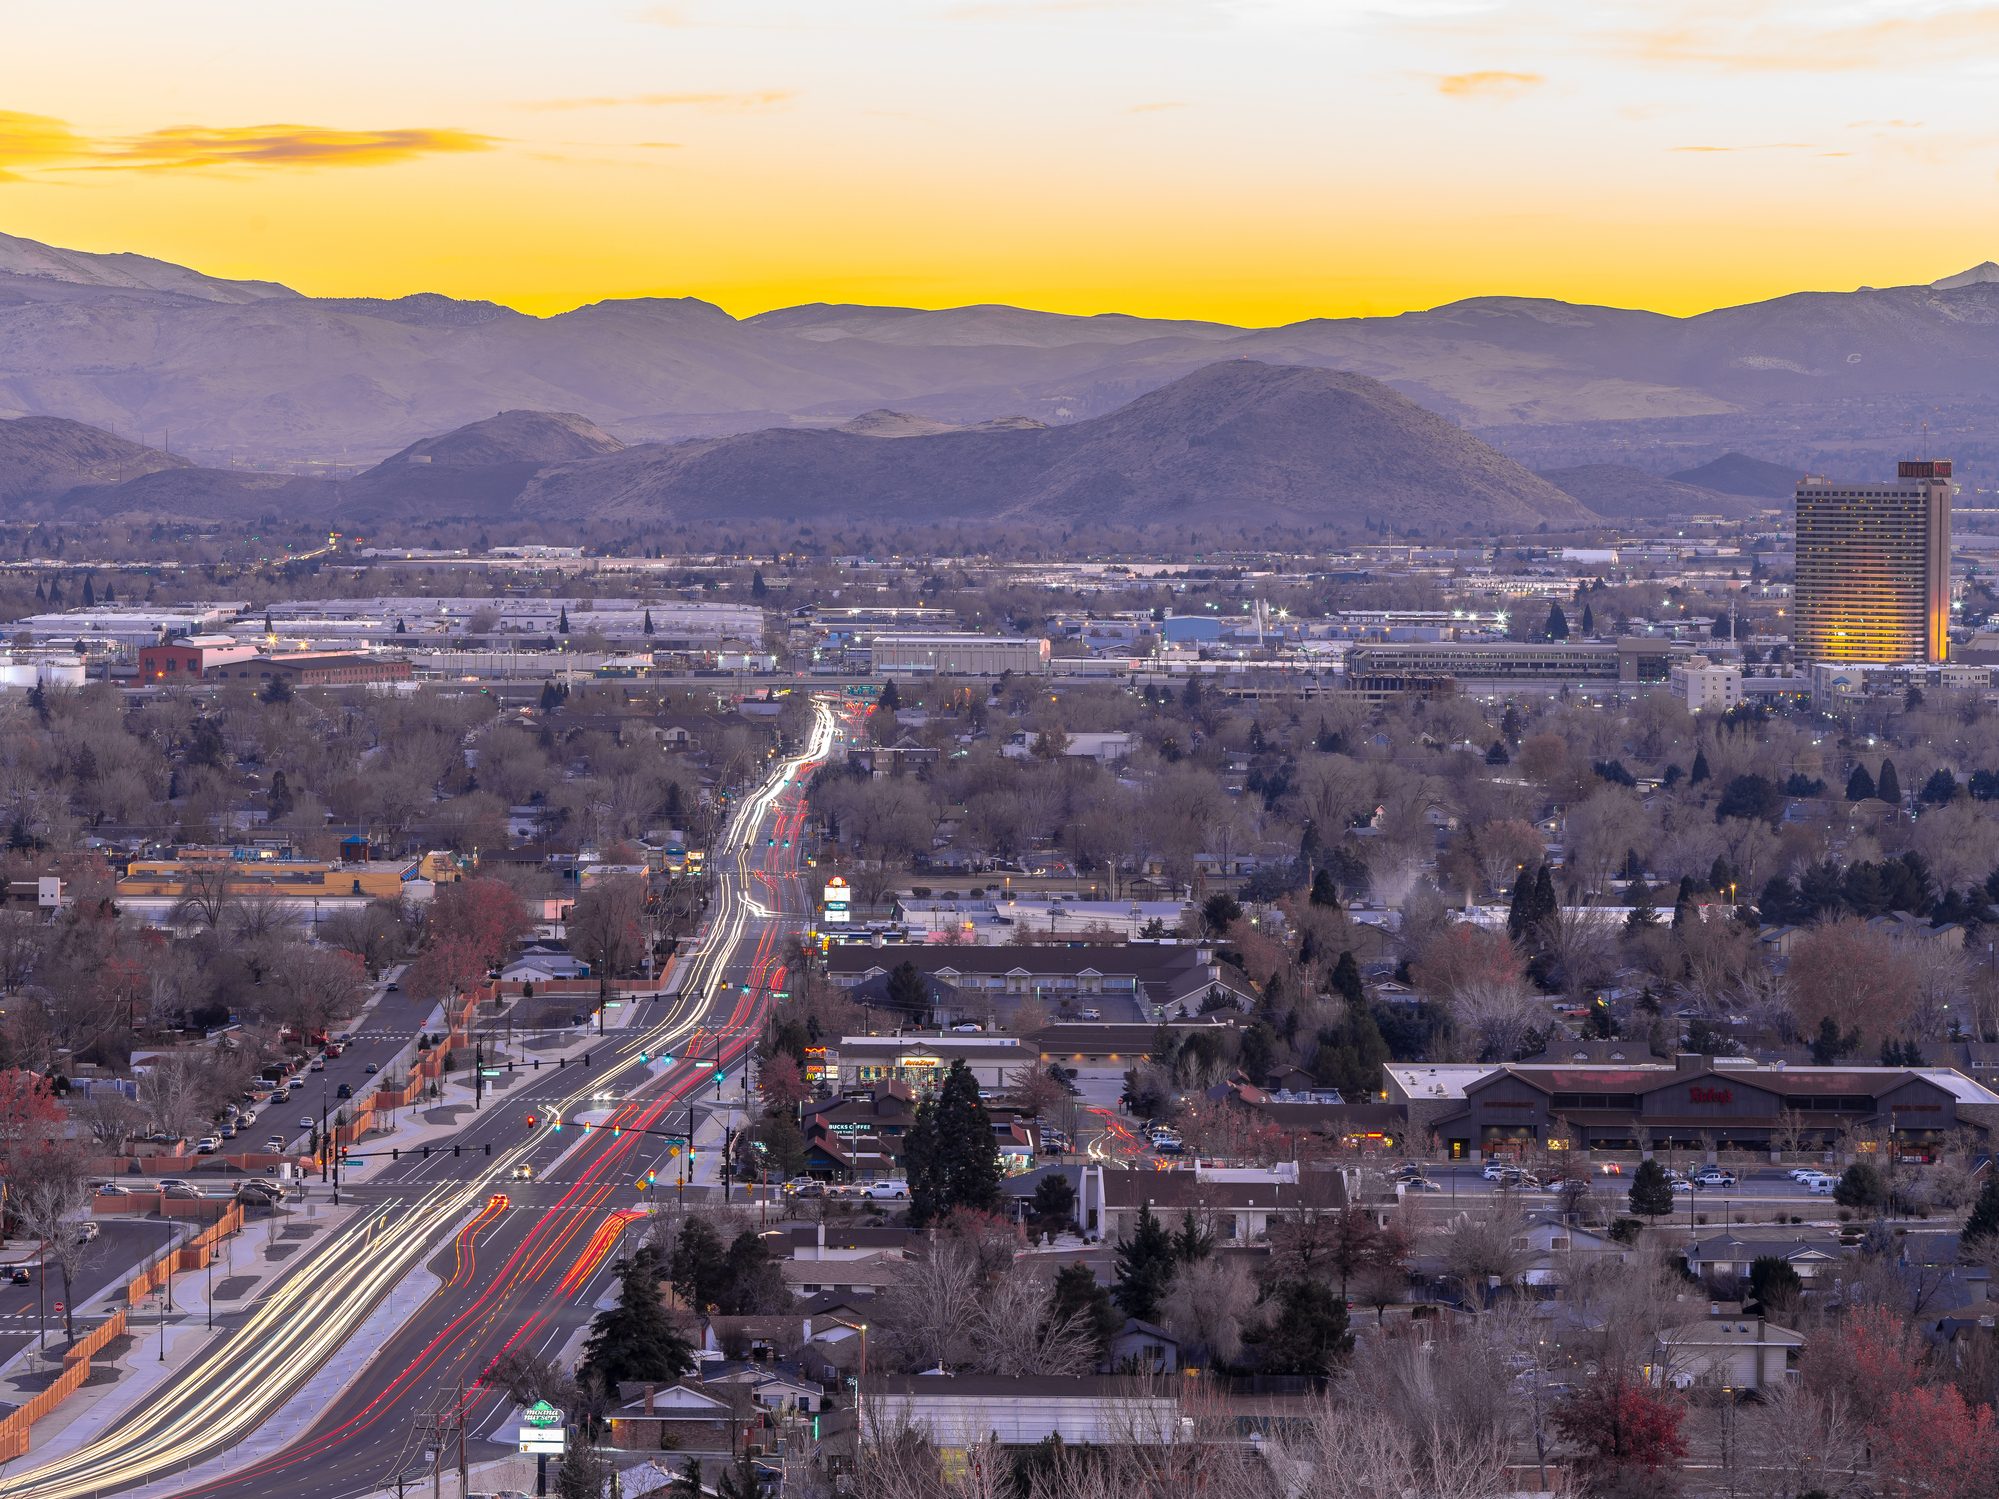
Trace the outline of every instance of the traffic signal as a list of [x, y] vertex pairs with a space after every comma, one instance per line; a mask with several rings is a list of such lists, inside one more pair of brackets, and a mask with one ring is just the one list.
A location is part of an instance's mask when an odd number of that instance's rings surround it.
[[641, 1050], [638, 1057], [642, 1064], [649, 1064], [649, 1056], [647, 1051]]
[[663, 1064], [670, 1065], [674, 1062], [674, 1057], [670, 1050], [661, 1053], [660, 1059]]
[[484, 1145], [484, 1152], [485, 1156], [490, 1157], [492, 1154], [492, 1146], [490, 1142]]
[[396, 1147], [392, 1147], [391, 1152], [392, 1161], [399, 1160], [400, 1150]]
[[455, 1143], [452, 1148], [453, 1157], [459, 1157], [462, 1152], [462, 1147]]
[[591, 1058], [590, 1054], [587, 1050], [583, 1055], [583, 1064], [587, 1067], [591, 1065]]
[[560, 1115], [555, 1115], [552, 1120], [552, 1127], [555, 1132], [559, 1132], [562, 1130], [564, 1121]]
[[531, 1128], [535, 1126], [537, 1122], [537, 1115], [531, 1112], [526, 1115], [526, 1125]]
[[621, 1137], [621, 1126], [616, 1124], [612, 1124], [612, 1132], [615, 1139]]

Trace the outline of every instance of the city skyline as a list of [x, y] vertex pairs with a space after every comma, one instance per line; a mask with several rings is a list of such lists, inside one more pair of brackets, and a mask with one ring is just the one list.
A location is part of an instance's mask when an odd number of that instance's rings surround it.
[[[0, 226], [74, 249], [134, 252], [322, 295], [398, 295], [425, 289], [548, 313], [607, 297], [701, 296], [738, 315], [816, 300], [942, 306], [981, 302], [1260, 324], [1408, 310], [1477, 295], [1534, 295], [1683, 314], [1800, 290], [1925, 282], [1988, 259], [1998, 238], [1976, 88], [1939, 88], [1990, 72], [1978, 43], [1999, 32], [1999, 11], [1980, 4], [1679, 4], [1595, 10], [1587, 20], [1509, 0], [1377, 6], [1280, 0], [1071, 0], [1013, 5], [901, 0], [828, 21], [796, 3], [577, 4], [562, 13], [445, 1], [414, 15], [372, 2], [317, 16], [210, 4], [171, 15], [115, 0], [86, 34], [57, 5], [31, 4], [15, 19], [21, 56], [39, 59], [0, 112]], [[1897, 205], [1948, 200], [1955, 211], [1914, 236]]]

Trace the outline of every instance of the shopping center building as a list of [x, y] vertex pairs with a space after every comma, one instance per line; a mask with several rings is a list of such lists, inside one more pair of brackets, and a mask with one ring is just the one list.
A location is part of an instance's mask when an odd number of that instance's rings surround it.
[[1684, 1054], [1675, 1060], [1612, 1065], [1407, 1063], [1383, 1068], [1388, 1100], [1406, 1107], [1411, 1141], [1429, 1140], [1454, 1159], [1507, 1157], [1568, 1148], [1619, 1151], [1769, 1151], [1782, 1145], [1811, 1149], [1844, 1135], [1903, 1156], [1927, 1157], [1960, 1128], [1982, 1139], [1999, 1124], [1999, 1094], [1949, 1067], [1797, 1066]]

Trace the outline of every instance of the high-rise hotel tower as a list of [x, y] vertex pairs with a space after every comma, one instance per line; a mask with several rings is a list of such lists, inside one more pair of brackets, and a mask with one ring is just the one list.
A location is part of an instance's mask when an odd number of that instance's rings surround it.
[[1950, 508], [1953, 485], [1951, 460], [1906, 460], [1899, 463], [1896, 483], [1868, 485], [1808, 476], [1796, 486], [1796, 578], [1794, 600], [1794, 645], [1798, 662], [1926, 663], [1947, 659], [1950, 596]]

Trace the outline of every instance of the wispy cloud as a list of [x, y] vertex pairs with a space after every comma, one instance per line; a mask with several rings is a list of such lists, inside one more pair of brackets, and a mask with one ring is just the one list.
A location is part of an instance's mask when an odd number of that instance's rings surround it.
[[972, 3], [958, 4], [943, 12], [945, 19], [977, 21], [1013, 21], [1107, 14], [1157, 13], [1161, 8], [1156, 0], [972, 0]]
[[1698, 144], [1677, 146], [1669, 148], [1671, 152], [1679, 154], [1724, 154], [1750, 152], [1819, 150], [1817, 143], [1786, 142], [1735, 145]]
[[1129, 106], [1125, 112], [1131, 114], [1143, 114], [1170, 111], [1187, 107], [1185, 100], [1162, 100], [1139, 103]]
[[78, 136], [65, 121], [51, 117], [10, 111], [0, 111], [0, 182], [21, 180], [16, 168], [59, 164], [86, 153], [90, 144]]
[[100, 169], [157, 170], [238, 166], [380, 166], [433, 155], [486, 151], [498, 144], [495, 137], [456, 129], [412, 128], [355, 131], [289, 124], [236, 127], [175, 127], [97, 146], [92, 164]]
[[649, 150], [676, 150], [682, 148], [683, 142], [656, 140], [654, 141], [642, 141], [634, 143], [637, 148]]
[[1532, 72], [1501, 70], [1479, 70], [1461, 73], [1438, 75], [1435, 80], [1438, 92], [1450, 97], [1465, 97], [1506, 98], [1515, 97], [1541, 86], [1545, 81], [1543, 75]]
[[1741, 73], [1878, 71], [1894, 67], [1930, 65], [1973, 55], [1968, 49], [1999, 43], [1999, 5], [1981, 4], [1850, 20], [1834, 10], [1716, 2], [1699, 6], [1688, 17], [1616, 33], [1619, 49], [1645, 62]]
[[730, 111], [768, 108], [786, 103], [797, 96], [791, 90], [762, 90], [738, 92], [674, 92], [619, 96], [597, 96], [521, 101], [517, 107], [530, 110], [553, 111], [640, 107], [647, 108], [687, 108]]
[[232, 168], [254, 169], [383, 166], [431, 155], [486, 151], [499, 143], [495, 137], [453, 128], [407, 128], [356, 130], [294, 124], [214, 127], [176, 126], [127, 137], [91, 138], [53, 117], [0, 112], [0, 181], [21, 180], [21, 168], [131, 172]]

